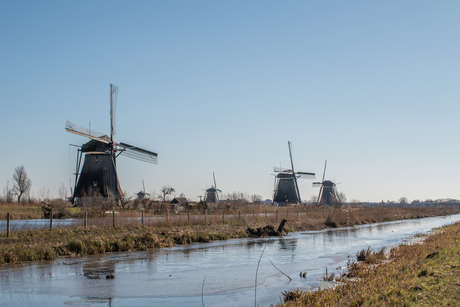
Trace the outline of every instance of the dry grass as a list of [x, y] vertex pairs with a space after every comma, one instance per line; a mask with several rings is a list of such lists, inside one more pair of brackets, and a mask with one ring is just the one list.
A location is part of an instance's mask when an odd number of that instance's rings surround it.
[[188, 244], [196, 242], [208, 242], [214, 240], [223, 240], [234, 238], [246, 237], [245, 231], [237, 227], [215, 227], [215, 229], [202, 226], [191, 226], [182, 228], [166, 227], [150, 228], [138, 227], [106, 228], [98, 227], [85, 230], [81, 228], [62, 228], [51, 231], [47, 230], [27, 230], [15, 232], [7, 239], [6, 234], [0, 234], [0, 264], [7, 263], [16, 263], [24, 261], [51, 260], [61, 256], [78, 257], [89, 255], [103, 254], [109, 252], [136, 250], [145, 250], [155, 248], [170, 247], [176, 244]]
[[278, 306], [457, 306], [460, 299], [459, 283], [460, 277], [460, 223], [440, 228], [419, 244], [404, 244], [391, 250], [388, 259], [382, 251], [377, 252], [365, 250], [358, 253], [357, 257], [365, 261], [351, 263], [347, 277], [354, 279], [342, 279], [342, 284], [334, 288], [324, 289], [305, 293], [294, 302], [283, 303]]
[[[50, 233], [49, 229], [33, 230], [26, 226], [22, 229], [12, 229], [8, 239], [5, 232], [0, 233], [0, 263], [14, 263], [22, 261], [54, 259], [60, 256], [82, 256], [115, 251], [138, 250], [198, 242], [208, 242], [212, 240], [247, 237], [247, 227], [256, 229], [268, 225], [277, 226], [283, 218], [288, 220], [285, 228], [286, 232], [322, 229], [328, 227], [351, 226], [351, 225], [458, 213], [460, 208], [367, 208], [346, 206], [341, 208], [291, 208], [279, 207], [230, 210], [211, 210], [206, 214], [199, 212], [170, 212], [165, 215], [159, 215], [147, 210], [144, 215], [143, 227], [139, 211], [131, 210], [115, 215], [115, 229], [112, 214], [106, 214], [104, 218], [98, 217], [88, 219], [86, 229], [83, 228], [83, 219], [77, 220], [75, 225], [71, 227], [55, 227]], [[155, 235], [155, 241], [144, 240], [146, 236]], [[126, 216], [131, 213], [131, 217]]]
[[[8, 212], [10, 215], [10, 219], [15, 220], [42, 219], [44, 216], [43, 212], [41, 208], [44, 204], [40, 202], [23, 202], [19, 203], [16, 202], [12, 203], [0, 203], [0, 220], [5, 220]], [[54, 218], [68, 218], [73, 217], [73, 214], [69, 211], [70, 207], [68, 202], [58, 199], [47, 202], [54, 207]]]
[[393, 208], [383, 207], [377, 207], [373, 208], [358, 206], [342, 206], [332, 208], [320, 209], [316, 210], [312, 209], [306, 214], [300, 215], [298, 219], [294, 213], [289, 220], [288, 226], [294, 231], [314, 230], [319, 229], [328, 228], [347, 227], [356, 225], [383, 222], [408, 219], [412, 219], [447, 215], [460, 214], [460, 207], [433, 207], [411, 208], [391, 207]]
[[7, 213], [10, 213], [10, 218], [19, 220], [24, 219], [38, 219], [43, 218], [43, 214], [40, 208], [42, 204], [38, 203], [20, 203], [14, 202], [16, 203], [0, 203], [0, 219], [5, 220]]

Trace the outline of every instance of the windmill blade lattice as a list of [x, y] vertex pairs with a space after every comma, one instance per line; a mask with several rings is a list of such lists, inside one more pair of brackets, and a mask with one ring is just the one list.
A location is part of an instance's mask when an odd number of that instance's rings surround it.
[[322, 195], [323, 187], [322, 183], [320, 189], [318, 196], [317, 203], [318, 206]]
[[299, 172], [294, 173], [300, 178], [305, 179], [315, 179], [315, 173]]
[[278, 172], [276, 173], [283, 172], [293, 172], [291, 171], [293, 170], [279, 167], [274, 167], [274, 172]]
[[137, 160], [145, 162], [154, 164], [158, 163], [158, 157], [157, 153], [147, 150], [125, 143], [122, 142], [116, 145], [123, 148], [120, 154], [122, 154], [127, 157]]
[[71, 133], [72, 133], [85, 137], [102, 142], [107, 144], [110, 142], [106, 134], [91, 129], [91, 130], [87, 128], [72, 122], [66, 119], [66, 123], [65, 130]]
[[118, 86], [116, 86], [112, 84], [110, 84], [111, 90], [110, 88], [111, 94], [110, 92], [111, 98], [110, 112], [111, 116], [111, 140], [113, 140], [113, 137], [116, 133], [116, 110], [118, 94]]

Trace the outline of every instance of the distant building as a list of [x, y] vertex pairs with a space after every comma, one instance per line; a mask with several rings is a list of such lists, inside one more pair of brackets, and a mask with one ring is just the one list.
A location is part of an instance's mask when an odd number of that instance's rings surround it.
[[218, 191], [219, 192], [221, 192], [221, 190], [214, 188], [216, 187], [212, 187], [206, 190], [206, 192], [205, 201], [208, 203], [219, 203]]
[[146, 199], [150, 198], [150, 194], [148, 193], [146, 193], [142, 191], [139, 191], [141, 192], [137, 193], [138, 200], [143, 200], [141, 199], [148, 198]]
[[175, 197], [174, 199], [170, 201], [170, 204], [173, 205], [177, 205], [184, 206], [188, 205], [188, 200], [184, 197]]

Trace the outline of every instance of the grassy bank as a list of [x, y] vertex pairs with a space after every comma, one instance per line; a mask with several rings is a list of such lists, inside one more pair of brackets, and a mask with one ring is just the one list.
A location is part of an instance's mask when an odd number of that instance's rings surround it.
[[14, 217], [14, 219], [38, 219], [43, 218], [43, 214], [40, 203], [0, 203], [0, 219], [6, 219], [6, 212], [10, 213], [10, 216]]
[[169, 247], [178, 244], [189, 244], [195, 242], [208, 242], [214, 240], [224, 240], [232, 238], [239, 238], [247, 236], [245, 229], [239, 225], [232, 225], [232, 223], [224, 223], [210, 226], [200, 225], [196, 226], [144, 228], [145, 227], [97, 228], [84, 229], [80, 228], [62, 228], [51, 231], [47, 230], [32, 230], [13, 232], [8, 239], [4, 233], [0, 237], [0, 264], [9, 263], [17, 263], [22, 261], [53, 260], [60, 256], [79, 257], [89, 255], [103, 254], [109, 252], [136, 250], [144, 250], [156, 248]]
[[142, 228], [136, 218], [135, 222], [117, 220], [115, 228], [101, 225], [112, 225], [110, 218], [105, 219], [102, 224], [89, 227], [56, 228], [51, 231], [47, 229], [38, 230], [28, 229], [11, 232], [8, 238], [5, 232], [0, 233], [0, 264], [9, 263], [17, 263], [23, 261], [50, 260], [63, 256], [78, 257], [119, 251], [142, 250], [172, 246], [178, 244], [190, 244], [196, 242], [208, 242], [214, 240], [248, 237], [247, 228], [258, 228], [269, 224], [277, 226], [283, 218], [288, 220], [284, 230], [288, 232], [321, 229], [329, 227], [338, 227], [369, 223], [444, 215], [459, 213], [459, 208], [368, 208], [349, 206], [339, 208], [330, 208], [326, 210], [295, 211], [294, 208], [277, 208], [278, 214], [256, 214], [254, 209], [250, 214], [240, 214], [241, 210], [226, 213], [227, 217], [220, 214], [212, 215], [206, 215], [206, 222], [202, 219], [187, 219], [187, 214], [177, 219], [164, 219], [154, 225], [146, 225]]
[[284, 298], [293, 299], [277, 306], [418, 306], [457, 306], [460, 299], [460, 224], [456, 223], [442, 228], [423, 238], [420, 244], [404, 244], [391, 250], [388, 255], [380, 251], [361, 251], [356, 255], [361, 261], [350, 264], [349, 272], [340, 278], [341, 283], [336, 288], [321, 289], [313, 292], [287, 291]]

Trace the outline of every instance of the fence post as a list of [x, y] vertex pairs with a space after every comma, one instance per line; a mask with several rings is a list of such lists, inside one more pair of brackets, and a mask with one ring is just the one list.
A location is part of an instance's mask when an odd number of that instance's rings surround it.
[[113, 209], [112, 213], [113, 221], [113, 228], [115, 228], [115, 212]]
[[299, 216], [299, 210], [301, 209], [297, 209], [297, 219]]
[[190, 210], [189, 208], [187, 212], [188, 218], [188, 222], [190, 222]]
[[169, 210], [167, 209], [166, 215], [167, 213], [166, 218], [168, 224], [169, 222]]
[[50, 215], [50, 232], [52, 230], [53, 216], [53, 211], [51, 208]]
[[278, 220], [278, 210], [276, 210], [276, 220]]
[[253, 208], [253, 219], [255, 216], [255, 210]]
[[11, 214], [7, 213], [7, 238], [9, 237], [10, 227], [10, 215]]
[[287, 213], [286, 217], [290, 216], [289, 215], [289, 210], [287, 208]]
[[224, 221], [224, 210], [222, 210], [222, 221]]
[[205, 211], [205, 223], [207, 223], [207, 208]]
[[267, 220], [268, 215], [267, 214], [267, 210], [265, 208], [265, 216]]
[[239, 219], [241, 219], [241, 213], [239, 209]]
[[87, 211], [84, 211], [84, 228], [86, 231], [87, 227]]
[[142, 227], [144, 227], [144, 209], [141, 210], [141, 215]]

